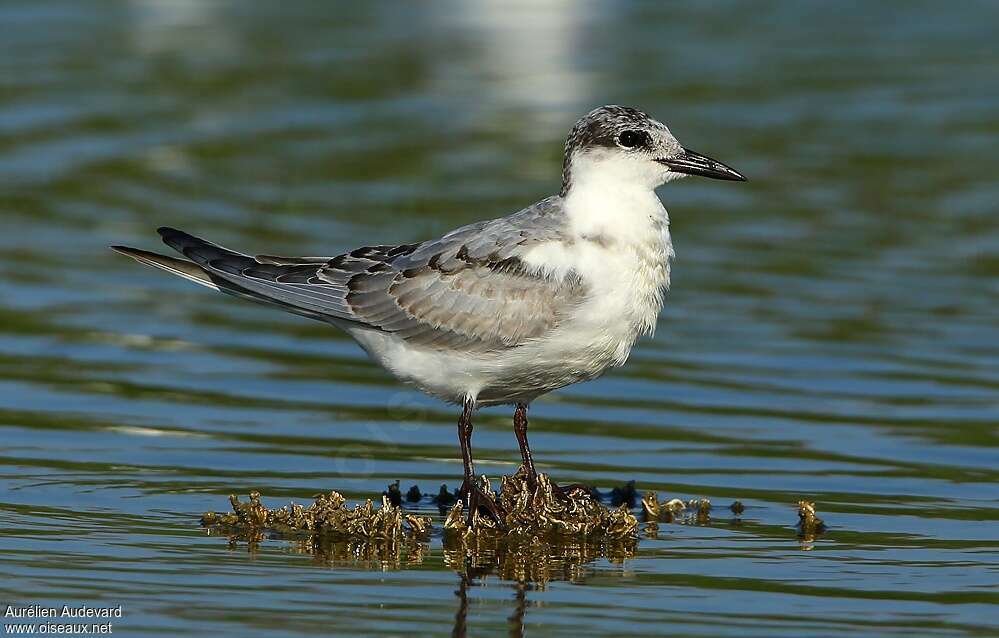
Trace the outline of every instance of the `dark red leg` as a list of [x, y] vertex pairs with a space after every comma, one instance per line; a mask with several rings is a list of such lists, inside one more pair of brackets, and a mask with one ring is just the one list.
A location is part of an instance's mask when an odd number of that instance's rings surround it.
[[480, 486], [475, 474], [471, 450], [471, 438], [473, 427], [471, 419], [474, 408], [474, 400], [468, 399], [464, 404], [462, 413], [458, 423], [458, 434], [462, 456], [464, 475], [464, 481], [460, 492], [463, 499], [468, 508], [467, 521], [468, 526], [472, 524], [474, 514], [480, 507], [485, 508], [501, 527], [503, 518], [499, 509], [491, 495], [487, 495]]
[[470, 481], [474, 479], [474, 467], [471, 455], [471, 438], [473, 427], [471, 420], [472, 413], [474, 409], [474, 403], [470, 400], [466, 400], [463, 406], [463, 410], [459, 418], [458, 427], [458, 434], [463, 463], [464, 477], [466, 482]]
[[522, 459], [523, 465], [528, 474], [528, 478], [532, 485], [536, 484], [537, 474], [534, 464], [527, 436], [527, 430], [528, 422], [527, 413], [528, 405], [525, 403], [517, 403], [513, 419], [514, 429], [518, 442]]
[[[537, 474], [529, 444], [527, 434], [528, 420], [527, 416], [528, 404], [524, 403], [517, 403], [514, 415], [514, 429], [520, 449], [523, 464], [528, 476], [528, 481], [532, 488], [537, 486]], [[589, 492], [589, 488], [581, 484], [573, 484], [561, 487], [556, 484], [552, 483], [555, 492], [559, 497], [567, 498], [567, 494], [575, 490], [579, 489]]]

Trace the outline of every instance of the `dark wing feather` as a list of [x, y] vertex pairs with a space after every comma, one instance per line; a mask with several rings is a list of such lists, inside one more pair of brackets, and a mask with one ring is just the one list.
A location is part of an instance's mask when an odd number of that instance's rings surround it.
[[[320, 282], [316, 277], [317, 270], [323, 264], [304, 264], [284, 266], [261, 262], [250, 256], [236, 252], [178, 230], [164, 227], [158, 230], [164, 242], [204, 269], [221, 290], [240, 296], [281, 306], [285, 309], [314, 318], [325, 320], [350, 312], [344, 301], [345, 289], [326, 282]], [[286, 282], [279, 282], [283, 278], [288, 278]]]

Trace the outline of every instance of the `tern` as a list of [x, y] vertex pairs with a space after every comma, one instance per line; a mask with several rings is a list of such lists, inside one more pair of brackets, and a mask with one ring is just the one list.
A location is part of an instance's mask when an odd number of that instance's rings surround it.
[[465, 477], [461, 492], [470, 517], [480, 509], [500, 520], [498, 506], [476, 478], [471, 447], [472, 415], [479, 406], [514, 405], [513, 426], [528, 479], [536, 485], [537, 475], [527, 436], [529, 404], [537, 397], [564, 386], [597, 378], [610, 368], [624, 364], [638, 337], [653, 334], [669, 283], [673, 250], [667, 212], [654, 189], [688, 174], [742, 182], [745, 177], [725, 164], [683, 147], [664, 124], [636, 108], [608, 105], [593, 110], [574, 123], [565, 145], [560, 192], [508, 216], [463, 226], [435, 239], [408, 244], [367, 246], [333, 257], [285, 257], [241, 254], [173, 228], [158, 228], [163, 241], [185, 259], [123, 246], [111, 246], [118, 252], [217, 291], [263, 303], [336, 326], [354, 338], [367, 354], [396, 378], [462, 409], [457, 428]]

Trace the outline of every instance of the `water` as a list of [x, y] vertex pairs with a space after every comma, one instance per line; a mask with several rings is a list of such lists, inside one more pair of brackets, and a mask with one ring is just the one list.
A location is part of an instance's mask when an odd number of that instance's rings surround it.
[[[999, 364], [998, 77], [992, 3], [699, 3], [689, 6], [533, 3], [512, 10], [484, 2], [438, 4], [433, 11], [356, 5], [175, 2], [86, 3], [9, 0], [0, 5], [0, 431], [0, 603], [123, 605], [115, 634], [277, 636], [342, 632], [357, 635], [467, 634], [828, 636], [835, 635], [995, 635], [999, 630]], [[333, 548], [317, 555], [282, 539], [232, 545], [197, 526], [201, 511], [226, 509], [226, 495], [259, 489], [272, 506], [336, 487], [353, 500], [375, 497], [395, 479], [433, 491], [460, 478], [453, 410], [395, 384], [344, 336], [324, 325], [221, 297], [113, 255], [110, 242], [156, 248], [155, 226], [174, 225], [248, 252], [333, 254], [356, 245], [420, 239], [533, 202], [557, 188], [562, 138], [576, 116], [603, 102], [634, 103], [669, 121], [680, 140], [747, 173], [747, 185], [691, 179], [664, 189], [678, 254], [672, 289], [655, 338], [642, 341], [625, 368], [535, 402], [532, 433], [536, 459], [558, 480], [610, 487], [631, 479], [662, 496], [707, 497], [716, 505], [710, 524], [666, 525], [630, 553], [557, 549], [520, 585], [510, 572], [464, 568], [435, 535], [426, 548]], [[481, 469], [495, 477], [514, 469], [518, 456], [506, 409], [481, 414], [474, 439]], [[830, 530], [812, 541], [797, 537], [797, 500], [815, 501]], [[740, 522], [725, 507], [736, 498], [747, 505]]]

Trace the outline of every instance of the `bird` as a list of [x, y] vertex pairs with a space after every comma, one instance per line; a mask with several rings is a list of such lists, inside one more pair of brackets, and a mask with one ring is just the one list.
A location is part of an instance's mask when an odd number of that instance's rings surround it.
[[435, 239], [395, 245], [369, 245], [331, 257], [289, 257], [242, 254], [169, 226], [157, 229], [163, 242], [183, 258], [120, 245], [110, 247], [119, 253], [217, 291], [331, 324], [350, 335], [369, 356], [397, 379], [459, 408], [458, 434], [463, 470], [462, 496], [470, 519], [478, 510], [500, 522], [503, 512], [476, 476], [471, 444], [474, 412], [484, 406], [513, 405], [513, 427], [527, 479], [536, 486], [538, 475], [527, 438], [529, 405], [535, 398], [565, 386], [597, 378], [610, 369], [624, 364], [639, 337], [653, 334], [668, 289], [673, 251], [669, 215], [655, 190], [664, 184], [691, 175], [731, 181], [747, 181], [742, 174], [720, 162], [682, 146], [666, 125], [634, 107], [607, 105], [593, 109], [573, 124], [565, 143], [559, 192], [507, 216], [462, 226]]

